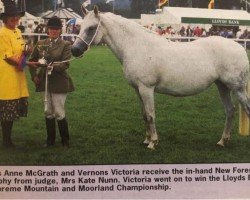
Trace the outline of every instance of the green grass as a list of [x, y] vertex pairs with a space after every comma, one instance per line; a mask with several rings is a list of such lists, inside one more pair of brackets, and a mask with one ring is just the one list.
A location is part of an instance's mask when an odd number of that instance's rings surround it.
[[106, 164], [173, 163], [207, 163], [230, 162], [250, 162], [250, 137], [243, 137], [238, 134], [238, 102], [234, 100], [237, 109], [235, 114], [234, 127], [230, 143], [224, 149], [216, 146], [221, 136], [225, 119], [224, 110], [215, 86], [198, 95], [184, 98], [176, 98], [159, 94], [155, 94], [156, 114], [156, 124], [160, 141], [155, 151], [148, 150], [142, 143], [145, 135], [145, 129], [141, 114], [139, 101], [132, 87], [127, 84], [122, 72], [122, 66], [107, 47], [93, 47], [82, 59], [74, 60], [69, 71], [73, 79], [76, 90], [67, 97], [66, 110], [70, 131], [71, 145], [69, 149], [61, 148], [59, 134], [57, 134], [57, 143], [54, 147], [46, 149], [42, 147], [46, 137], [42, 100], [39, 94], [34, 92], [34, 88], [28, 75], [30, 93], [29, 104], [29, 114], [27, 118], [23, 118], [14, 123], [13, 136], [14, 143], [18, 146], [18, 149], [10, 150], [0, 149], [1, 165], [41, 165]]

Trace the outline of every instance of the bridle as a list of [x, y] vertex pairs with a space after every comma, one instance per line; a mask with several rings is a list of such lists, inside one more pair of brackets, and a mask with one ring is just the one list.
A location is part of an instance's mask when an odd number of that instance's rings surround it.
[[[87, 51], [88, 50], [89, 50], [91, 45], [96, 37], [99, 29], [100, 27], [101, 20], [99, 18], [99, 20], [95, 33], [89, 43], [81, 37], [78, 35], [75, 37], [78, 38], [85, 43], [88, 47]], [[77, 58], [81, 58], [83, 55], [83, 54], [79, 56], [68, 60], [54, 62], [54, 64], [58, 64], [68, 62], [73, 60]]]
[[75, 37], [78, 38], [85, 43], [88, 47], [88, 50], [96, 37], [99, 29], [100, 27], [101, 20], [99, 18], [99, 20], [95, 33], [89, 43], [81, 37], [78, 35]]

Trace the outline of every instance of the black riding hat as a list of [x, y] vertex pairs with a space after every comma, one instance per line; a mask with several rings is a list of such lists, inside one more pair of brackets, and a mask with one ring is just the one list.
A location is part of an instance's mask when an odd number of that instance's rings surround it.
[[10, 17], [13, 16], [21, 16], [21, 17], [25, 15], [25, 12], [20, 10], [19, 7], [18, 9], [14, 1], [13, 0], [9, 0], [7, 1], [3, 1], [4, 5], [4, 8], [3, 13], [0, 13], [0, 19], [3, 19], [4, 16]]
[[62, 28], [62, 23], [60, 19], [61, 18], [56, 17], [58, 16], [54, 16], [48, 20], [47, 24], [47, 28], [58, 28], [58, 29]]

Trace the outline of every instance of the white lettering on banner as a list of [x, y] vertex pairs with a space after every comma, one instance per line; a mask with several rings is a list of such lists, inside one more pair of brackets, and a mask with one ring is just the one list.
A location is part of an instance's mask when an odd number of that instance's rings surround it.
[[239, 20], [234, 20], [230, 19], [226, 20], [228, 19], [212, 19], [212, 24], [223, 24], [236, 25], [240, 25], [240, 24]]
[[239, 25], [240, 24], [238, 20], [228, 20], [229, 24], [232, 25]]
[[[250, 182], [250, 164], [234, 164], [175, 164], [170, 165], [166, 164], [162, 165], [105, 165], [89, 166], [53, 166], [53, 171], [47, 166], [20, 166], [16, 167], [12, 166], [2, 166], [0, 169], [0, 191], [4, 198], [29, 198], [32, 193], [32, 199], [47, 198], [83, 198], [119, 198], [123, 197], [130, 198], [144, 198], [146, 193], [148, 198], [181, 198], [199, 199], [206, 198], [213, 199], [219, 196], [225, 198], [246, 198], [250, 196], [249, 186]], [[224, 193], [224, 185], [226, 185], [227, 192]]]
[[228, 21], [224, 19], [212, 19], [212, 23], [215, 24], [227, 24]]

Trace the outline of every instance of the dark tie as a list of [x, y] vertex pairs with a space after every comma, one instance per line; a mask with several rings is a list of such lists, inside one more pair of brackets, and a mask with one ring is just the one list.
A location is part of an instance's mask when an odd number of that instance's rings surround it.
[[56, 42], [55, 40], [51, 39], [51, 45], [52, 47], [55, 46]]

